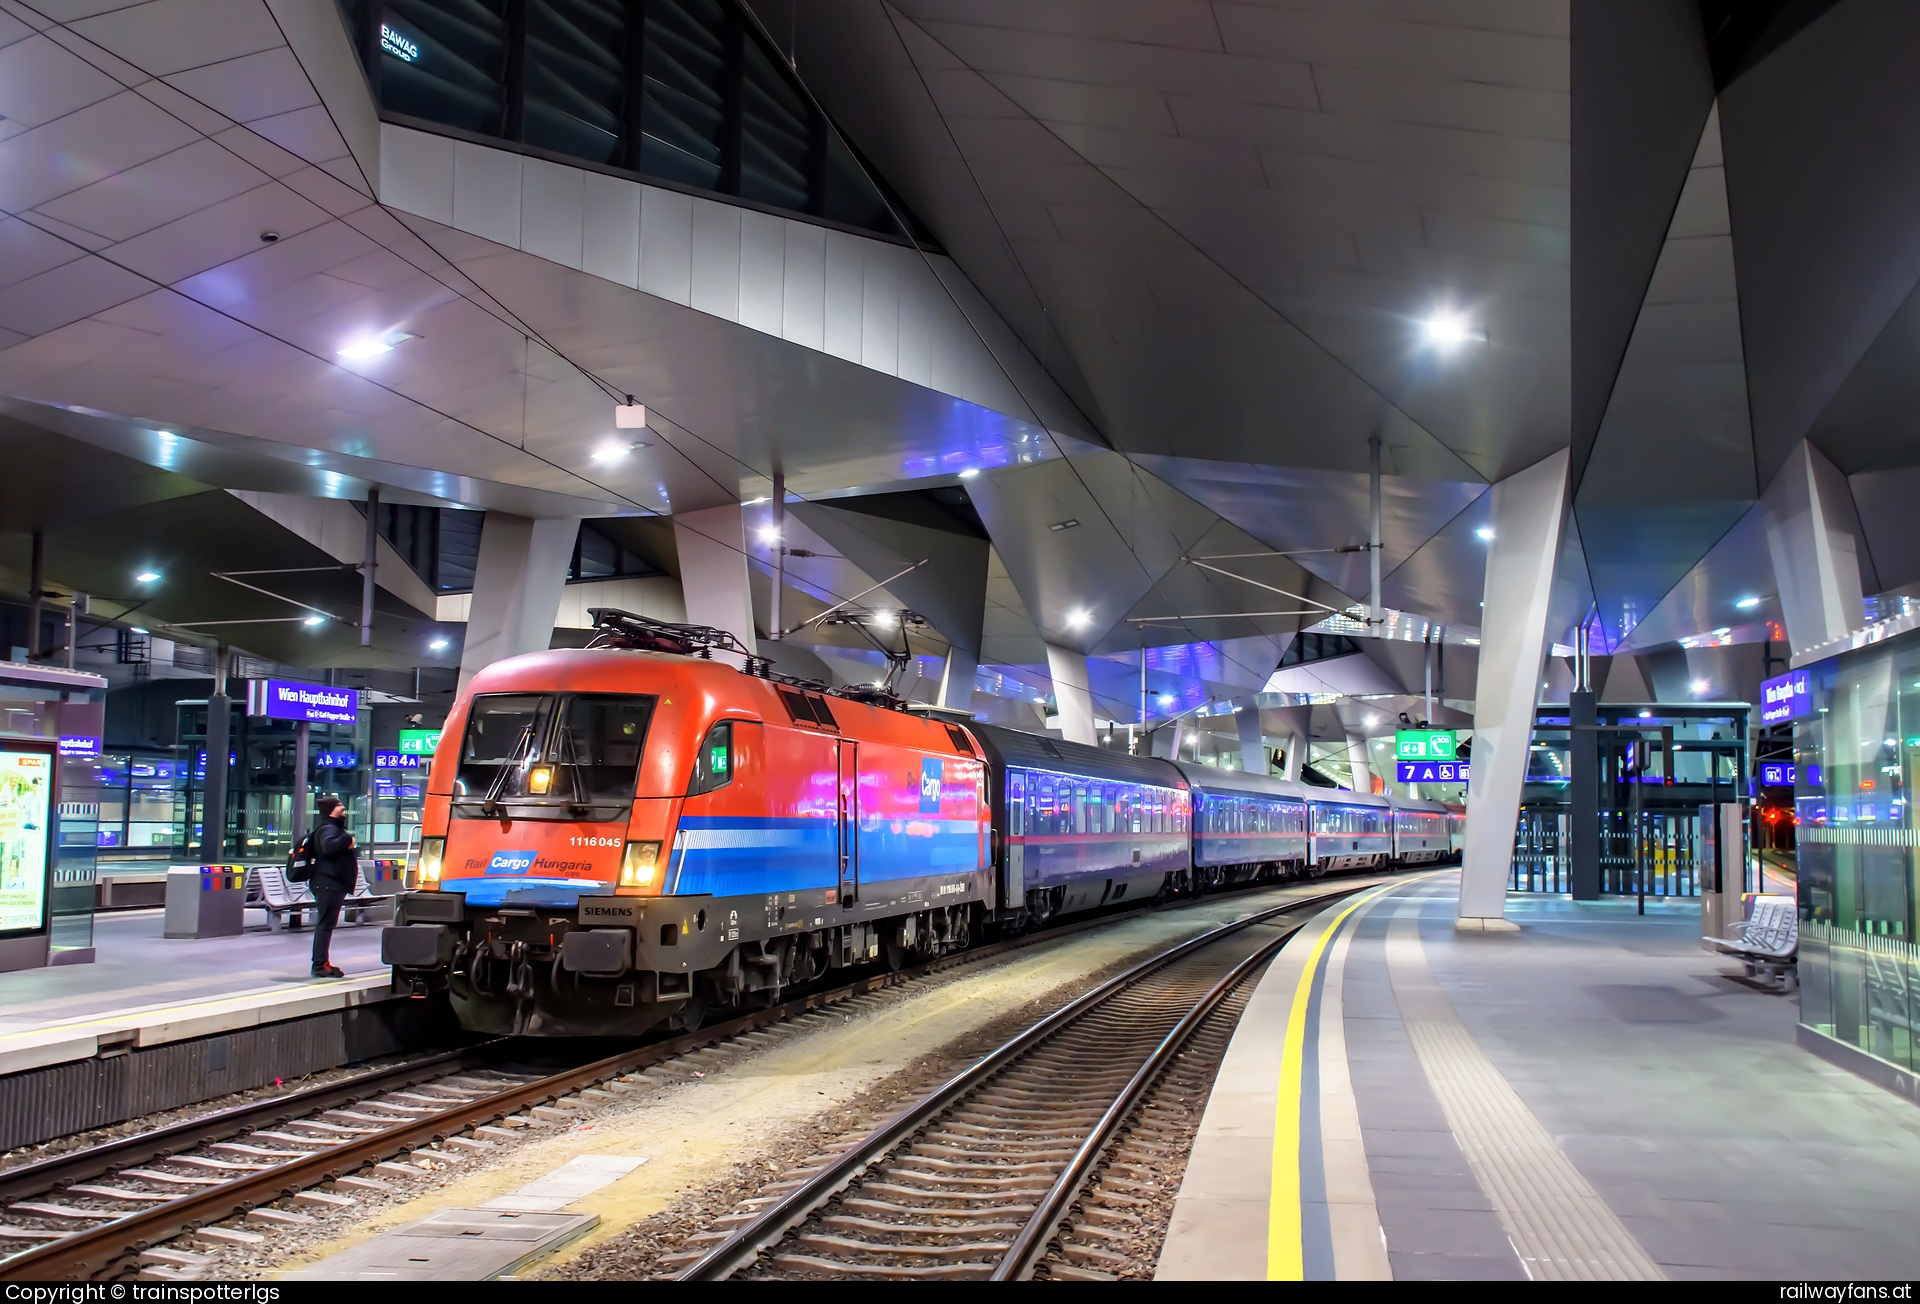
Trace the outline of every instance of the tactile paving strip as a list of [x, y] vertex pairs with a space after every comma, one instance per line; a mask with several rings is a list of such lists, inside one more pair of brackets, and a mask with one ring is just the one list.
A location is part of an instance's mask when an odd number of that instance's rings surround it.
[[1666, 1275], [1581, 1174], [1477, 1043], [1432, 975], [1415, 923], [1423, 899], [1413, 898], [1401, 904], [1389, 930], [1386, 951], [1392, 986], [1408, 1033], [1433, 1092], [1480, 1185], [1494, 1205], [1526, 1270], [1535, 1280], [1663, 1280]]

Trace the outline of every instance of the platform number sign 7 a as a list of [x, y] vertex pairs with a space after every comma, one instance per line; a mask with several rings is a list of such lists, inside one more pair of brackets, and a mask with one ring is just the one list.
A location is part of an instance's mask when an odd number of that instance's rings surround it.
[[1456, 736], [1453, 730], [1401, 730], [1396, 732], [1396, 759], [1403, 761], [1437, 761], [1452, 762], [1456, 757]]

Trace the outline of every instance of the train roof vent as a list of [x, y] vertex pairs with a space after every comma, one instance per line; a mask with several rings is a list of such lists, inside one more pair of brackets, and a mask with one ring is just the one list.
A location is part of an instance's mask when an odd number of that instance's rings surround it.
[[784, 684], [776, 683], [775, 687], [791, 717], [795, 722], [813, 725], [838, 732], [838, 725], [824, 697]]

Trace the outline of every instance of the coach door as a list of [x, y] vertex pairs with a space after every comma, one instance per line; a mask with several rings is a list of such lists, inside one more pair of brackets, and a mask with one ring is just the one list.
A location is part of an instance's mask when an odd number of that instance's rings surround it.
[[839, 743], [838, 806], [839, 901], [847, 907], [858, 901], [859, 818], [858, 759], [858, 743], [841, 739]]

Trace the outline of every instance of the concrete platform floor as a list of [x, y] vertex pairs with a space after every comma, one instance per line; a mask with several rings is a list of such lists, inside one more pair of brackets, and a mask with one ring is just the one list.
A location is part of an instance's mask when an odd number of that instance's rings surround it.
[[[1331, 910], [1281, 954], [1249, 1005], [1202, 1124], [1160, 1266], [1164, 1278], [1617, 1278], [1878, 1279], [1911, 1277], [1920, 1267], [1912, 1210], [1920, 1204], [1920, 1108], [1795, 1047], [1796, 998], [1736, 982], [1738, 965], [1700, 950], [1697, 906], [1660, 903], [1638, 918], [1632, 901], [1577, 904], [1558, 898], [1510, 898], [1519, 933], [1455, 933], [1456, 872], [1403, 883], [1336, 920]], [[1287, 1067], [1288, 1025], [1298, 998], [1306, 1007]]]
[[386, 995], [388, 969], [379, 963], [379, 923], [340, 926], [333, 936], [330, 958], [349, 975], [340, 981], [309, 978], [311, 930], [270, 932], [262, 912], [248, 911], [249, 929], [237, 938], [165, 939], [162, 909], [99, 914], [94, 931], [95, 962], [0, 974], [0, 1074], [94, 1054], [99, 1044], [120, 1040], [149, 1044], [313, 1013]]

